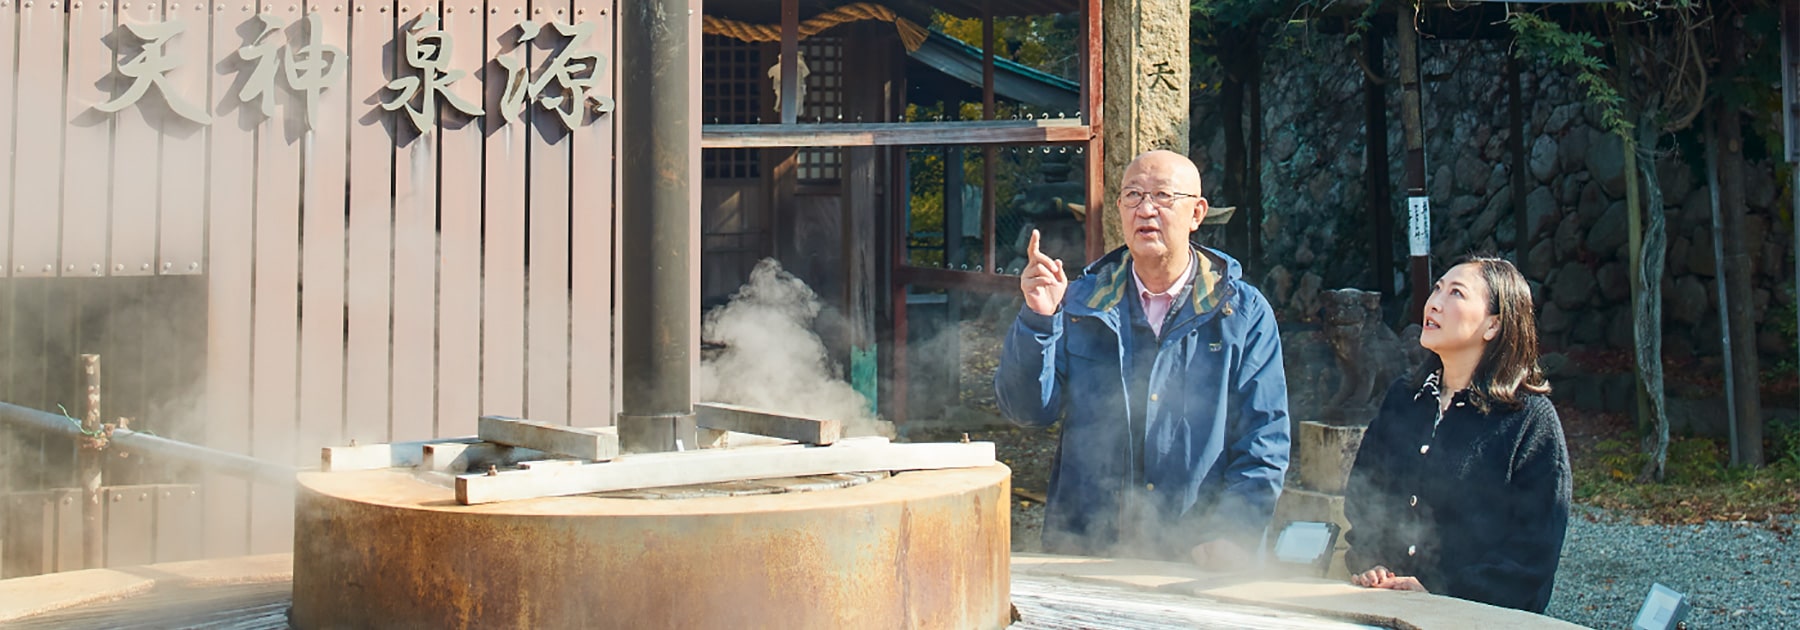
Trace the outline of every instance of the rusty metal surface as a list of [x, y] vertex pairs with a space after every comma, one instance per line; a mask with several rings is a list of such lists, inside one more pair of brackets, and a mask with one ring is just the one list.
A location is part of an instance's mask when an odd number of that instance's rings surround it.
[[854, 487], [816, 492], [654, 501], [568, 497], [475, 506], [454, 505], [450, 491], [396, 472], [306, 473], [300, 478], [294, 570], [294, 625], [301, 628], [356, 627], [830, 628], [999, 628], [1008, 624], [1010, 470], [999, 464], [983, 468], [910, 472]]

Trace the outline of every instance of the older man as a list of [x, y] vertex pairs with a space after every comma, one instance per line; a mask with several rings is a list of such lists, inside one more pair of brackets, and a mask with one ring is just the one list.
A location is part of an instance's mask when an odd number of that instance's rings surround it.
[[1050, 482], [1043, 537], [1047, 552], [1083, 555], [1117, 555], [1159, 559], [1188, 558], [1208, 569], [1233, 570], [1250, 564], [1268, 526], [1288, 462], [1289, 422], [1280, 340], [1272, 310], [1261, 293], [1244, 281], [1238, 261], [1189, 240], [1208, 210], [1197, 167], [1182, 154], [1154, 150], [1136, 157], [1126, 169], [1115, 205], [1127, 246], [1096, 260], [1071, 280], [1062, 263], [1040, 253], [1035, 231], [1021, 282], [1025, 305], [1008, 333], [995, 384], [1001, 409], [1014, 423], [1041, 428], [1062, 420], [1060, 449]]

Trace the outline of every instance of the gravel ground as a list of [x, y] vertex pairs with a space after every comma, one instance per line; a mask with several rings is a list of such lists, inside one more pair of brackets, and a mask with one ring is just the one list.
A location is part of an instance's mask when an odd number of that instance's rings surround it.
[[[1686, 595], [1692, 608], [1687, 618], [1688, 628], [1800, 629], [1800, 538], [1791, 533], [1800, 526], [1800, 518], [1786, 517], [1774, 524], [1711, 522], [1699, 525], [1656, 525], [1637, 521], [1600, 509], [1577, 505], [1572, 518], [1549, 615], [1595, 628], [1629, 628], [1652, 583], [1659, 582]], [[1014, 469], [1013, 486], [1027, 494], [1041, 493], [1047, 486], [1048, 468], [1056, 453], [1056, 436], [1051, 432], [1002, 429], [970, 433], [971, 439], [995, 441], [999, 458]], [[1041, 503], [1014, 494], [1012, 548], [1018, 552], [1039, 552], [1043, 508]]]
[[1596, 628], [1628, 628], [1654, 581], [1685, 594], [1692, 608], [1687, 618], [1689, 628], [1786, 629], [1800, 627], [1800, 539], [1790, 533], [1800, 522], [1790, 517], [1778, 524], [1710, 522], [1696, 526], [1640, 524], [1598, 509], [1578, 506], [1572, 518], [1549, 615]]

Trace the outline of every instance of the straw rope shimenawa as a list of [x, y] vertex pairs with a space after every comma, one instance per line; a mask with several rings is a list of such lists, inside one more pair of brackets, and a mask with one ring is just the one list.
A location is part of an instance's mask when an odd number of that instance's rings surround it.
[[[889, 8], [871, 3], [853, 3], [802, 21], [798, 26], [799, 38], [803, 39], [841, 24], [865, 20], [879, 20], [893, 23], [908, 51], [916, 51], [927, 38], [927, 32], [917, 24], [897, 15]], [[755, 25], [708, 15], [703, 17], [703, 33], [721, 35], [748, 42], [778, 42], [782, 38], [780, 25]]]

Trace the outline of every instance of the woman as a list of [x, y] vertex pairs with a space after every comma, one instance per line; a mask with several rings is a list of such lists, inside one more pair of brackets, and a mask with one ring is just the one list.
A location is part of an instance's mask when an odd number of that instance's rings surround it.
[[1539, 613], [1548, 607], [1567, 523], [1571, 484], [1567, 451], [1558, 416], [1546, 395], [1550, 389], [1539, 366], [1532, 297], [1525, 280], [1509, 261], [1491, 257], [1469, 257], [1440, 277], [1426, 305], [1420, 343], [1433, 354], [1413, 377], [1395, 382], [1368, 428], [1350, 476], [1346, 504], [1348, 556], [1353, 583], [1366, 587], [1429, 592]]

